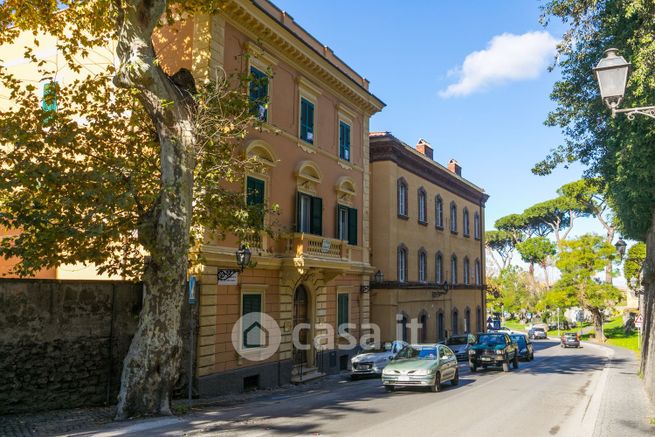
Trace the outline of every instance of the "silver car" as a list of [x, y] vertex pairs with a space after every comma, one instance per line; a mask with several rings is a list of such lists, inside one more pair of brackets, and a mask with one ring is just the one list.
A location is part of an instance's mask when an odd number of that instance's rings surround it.
[[385, 342], [381, 347], [372, 346], [371, 348], [365, 350], [351, 359], [351, 378], [356, 379], [363, 376], [372, 375], [381, 375], [383, 370], [395, 355], [408, 344], [403, 341]]

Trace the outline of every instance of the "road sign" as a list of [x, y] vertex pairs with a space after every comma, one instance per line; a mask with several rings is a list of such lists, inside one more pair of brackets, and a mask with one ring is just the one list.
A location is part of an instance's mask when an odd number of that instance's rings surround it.
[[191, 276], [188, 283], [188, 300], [189, 304], [195, 304], [197, 303], [196, 292], [196, 284], [197, 280], [195, 276]]
[[643, 327], [643, 318], [641, 314], [640, 315], [639, 314], [635, 320], [635, 326], [640, 329]]

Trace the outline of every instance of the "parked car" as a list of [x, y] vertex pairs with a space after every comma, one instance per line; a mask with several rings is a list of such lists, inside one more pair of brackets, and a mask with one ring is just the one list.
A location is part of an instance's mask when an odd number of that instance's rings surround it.
[[457, 360], [452, 350], [443, 344], [417, 344], [407, 346], [400, 351], [384, 369], [382, 375], [382, 380], [386, 391], [393, 391], [399, 387], [419, 386], [428, 387], [434, 392], [440, 391], [442, 383], [449, 381], [453, 386], [459, 384], [459, 376]]
[[574, 332], [567, 332], [569, 333], [564, 333], [561, 337], [561, 342], [560, 346], [565, 348], [570, 347], [580, 348], [580, 338], [578, 334]]
[[351, 379], [357, 379], [363, 376], [376, 375], [381, 375], [383, 370], [394, 356], [409, 343], [402, 341], [395, 341], [393, 342], [387, 342], [378, 347], [372, 346], [371, 348], [363, 350], [362, 352], [351, 359]]
[[508, 334], [500, 333], [482, 333], [477, 336], [476, 342], [472, 344], [469, 350], [469, 365], [472, 372], [477, 371], [478, 367], [501, 366], [505, 372], [510, 371], [510, 362], [516, 370], [518, 367], [518, 349], [517, 344], [512, 341]]
[[510, 334], [510, 338], [517, 344], [518, 349], [518, 353], [519, 359], [522, 359], [526, 361], [530, 361], [534, 359], [534, 350], [533, 345], [527, 334], [521, 333], [514, 333]]
[[454, 352], [458, 361], [463, 361], [467, 360], [468, 356], [468, 351], [470, 347], [469, 341], [475, 337], [470, 334], [466, 335], [455, 335], [448, 338], [444, 343], [447, 346]]
[[532, 327], [528, 332], [529, 338], [532, 339], [548, 339], [546, 331], [543, 328], [539, 327]]

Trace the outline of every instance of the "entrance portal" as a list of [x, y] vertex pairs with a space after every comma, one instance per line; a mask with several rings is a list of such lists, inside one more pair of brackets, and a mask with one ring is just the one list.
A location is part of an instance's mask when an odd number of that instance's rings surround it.
[[[293, 321], [294, 333], [296, 325], [303, 323], [309, 323], [309, 301], [308, 294], [304, 286], [300, 285], [296, 290], [294, 294], [293, 315]], [[295, 365], [306, 364], [307, 362], [307, 350], [296, 349], [294, 345], [293, 352], [293, 361]], [[309, 329], [303, 329], [298, 332], [298, 343], [304, 345], [308, 345]]]

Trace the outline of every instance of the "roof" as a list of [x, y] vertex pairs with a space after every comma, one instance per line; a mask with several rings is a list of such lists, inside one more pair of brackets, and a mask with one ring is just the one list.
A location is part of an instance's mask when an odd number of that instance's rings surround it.
[[392, 161], [406, 170], [467, 200], [484, 205], [489, 197], [485, 190], [453, 172], [444, 166], [426, 156], [393, 135], [389, 132], [373, 132], [369, 133], [370, 147], [370, 162], [385, 161]]

